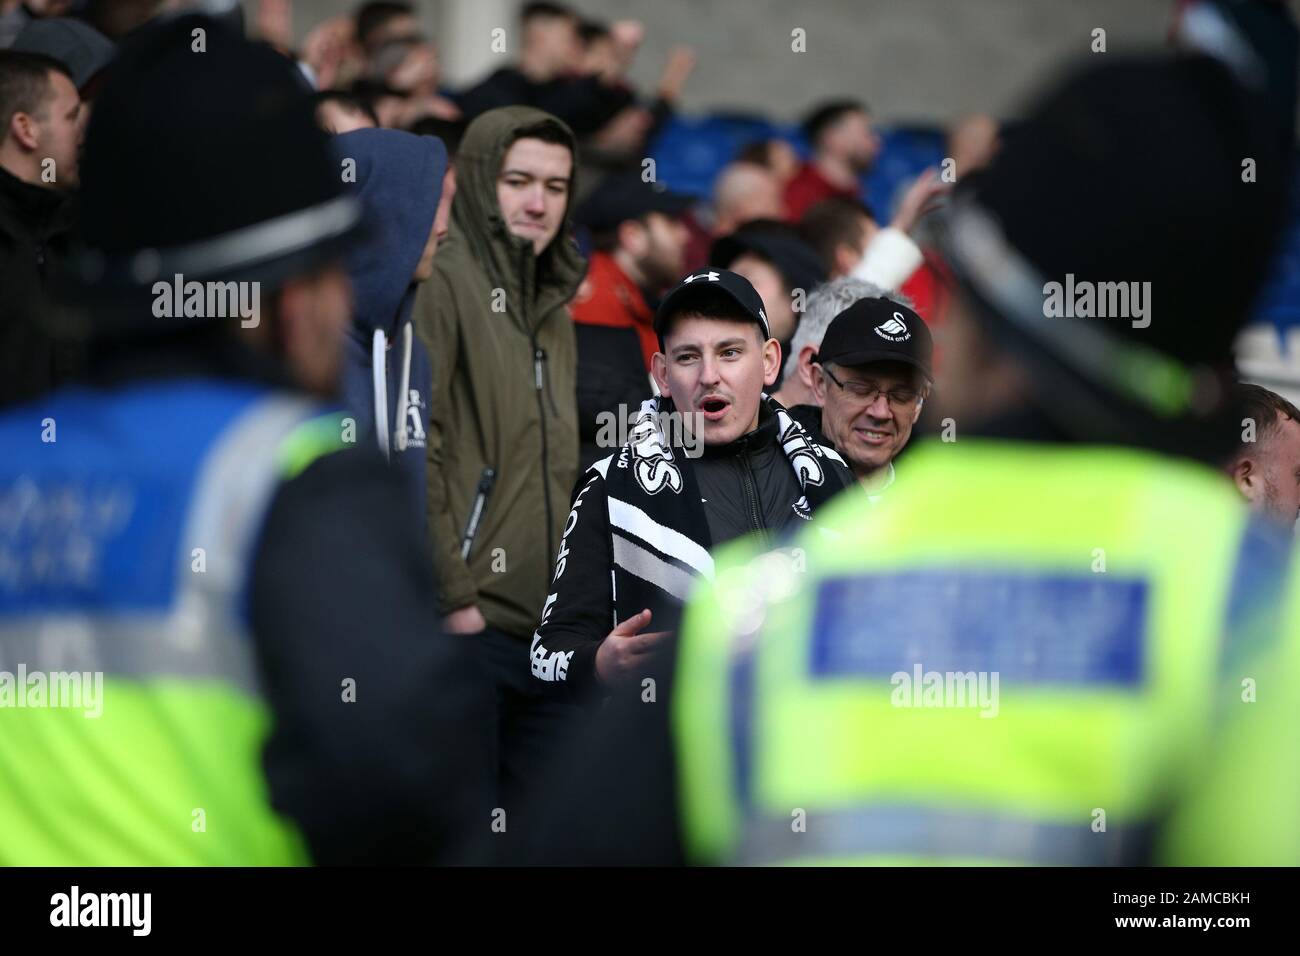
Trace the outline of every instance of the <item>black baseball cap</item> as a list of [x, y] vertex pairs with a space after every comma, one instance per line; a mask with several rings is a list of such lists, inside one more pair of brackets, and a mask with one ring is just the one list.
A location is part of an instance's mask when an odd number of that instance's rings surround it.
[[761, 297], [747, 279], [733, 272], [723, 269], [704, 269], [686, 276], [666, 295], [657, 309], [654, 321], [654, 328], [661, 341], [666, 327], [674, 316], [695, 306], [702, 300], [721, 293], [732, 300], [760, 326], [765, 340], [770, 338], [770, 328]]
[[670, 191], [660, 184], [643, 181], [638, 172], [612, 174], [601, 181], [579, 206], [574, 215], [575, 221], [595, 232], [603, 232], [614, 229], [622, 222], [635, 219], [654, 212], [675, 216], [687, 210], [695, 201], [687, 195]]
[[827, 328], [818, 352], [812, 360], [820, 364], [833, 363], [847, 367], [861, 366], [869, 363], [891, 361], [904, 363], [919, 369], [929, 382], [933, 382], [932, 362], [933, 344], [931, 333], [923, 320], [911, 309], [885, 297], [861, 299], [837, 315]]

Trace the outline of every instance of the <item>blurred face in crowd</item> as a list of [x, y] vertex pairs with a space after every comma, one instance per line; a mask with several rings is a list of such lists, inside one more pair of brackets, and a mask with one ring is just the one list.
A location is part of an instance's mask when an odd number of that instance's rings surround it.
[[880, 143], [867, 113], [859, 110], [853, 110], [845, 113], [821, 134], [820, 148], [842, 159], [855, 169], [866, 170], [872, 165], [880, 149]]
[[[654, 354], [651, 371], [661, 392], [670, 396], [692, 434], [706, 445], [720, 445], [733, 441], [757, 427], [760, 397], [764, 387], [774, 383], [780, 364], [780, 345], [774, 338], [764, 341], [757, 322], [684, 313], [674, 319], [664, 335], [664, 352]], [[695, 435], [695, 428], [702, 424], [703, 436]]]
[[648, 289], [659, 290], [669, 285], [685, 271], [684, 262], [685, 251], [689, 236], [687, 229], [679, 220], [659, 212], [652, 212], [637, 220], [628, 221], [620, 227], [620, 245], [638, 273], [637, 280]]
[[427, 280], [433, 273], [433, 261], [439, 245], [445, 238], [449, 229], [450, 217], [450, 210], [456, 188], [454, 167], [449, 167], [444, 175], [441, 196], [425, 248], [413, 276], [414, 281], [420, 282]]
[[527, 61], [531, 71], [544, 76], [555, 77], [580, 65], [584, 55], [577, 18], [567, 17], [537, 16], [528, 21], [524, 28], [522, 58]]
[[1300, 423], [1279, 413], [1278, 423], [1259, 439], [1252, 450], [1238, 459], [1232, 470], [1233, 479], [1254, 510], [1259, 511], [1288, 529], [1293, 528], [1300, 513]]
[[581, 73], [612, 78], [620, 73], [620, 65], [614, 41], [608, 34], [595, 37], [586, 44], [582, 59]]
[[535, 255], [540, 255], [559, 232], [567, 209], [573, 164], [572, 154], [566, 146], [531, 138], [521, 138], [513, 143], [505, 155], [497, 184], [497, 196], [501, 214], [511, 234], [532, 241]]
[[335, 100], [326, 100], [318, 105], [316, 109], [317, 126], [332, 134], [340, 134], [364, 128], [373, 128], [375, 124], [363, 110], [350, 107], [348, 104]]
[[909, 365], [892, 362], [881, 362], [859, 367], [847, 368], [831, 363], [814, 366], [814, 393], [823, 410], [823, 431], [860, 479], [873, 474], [893, 460], [908, 442], [913, 427], [920, 414], [924, 391], [923, 378]]
[[440, 72], [440, 66], [435, 46], [426, 41], [414, 42], [401, 42], [380, 49], [376, 54], [376, 59], [384, 61], [384, 81], [390, 88], [414, 95], [430, 95], [436, 93]]
[[784, 207], [781, 182], [774, 174], [770, 173], [754, 177], [747, 192], [737, 200], [731, 211], [733, 221], [737, 226], [760, 219], [781, 219], [784, 215]]
[[767, 260], [752, 253], [744, 253], [726, 267], [747, 279], [759, 294], [763, 301], [772, 336], [781, 342], [788, 342], [793, 335], [797, 324], [797, 318], [793, 310], [791, 295], [780, 272]]
[[[61, 73], [49, 72], [46, 98], [32, 114], [16, 113], [11, 119], [8, 135], [15, 138], [22, 149], [37, 161], [34, 183], [60, 190], [72, 190], [79, 184], [78, 160], [85, 124], [85, 113], [77, 89], [69, 78]], [[42, 165], [46, 159], [53, 161], [53, 182], [40, 178], [46, 168]]]
[[414, 37], [419, 34], [419, 25], [416, 18], [413, 14], [395, 14], [373, 28], [367, 36], [365, 45], [368, 52], [374, 52], [386, 44], [396, 40], [402, 40]]
[[769, 141], [767, 145], [767, 167], [773, 174], [782, 186], [795, 176], [800, 166], [800, 159], [792, 146], [784, 140], [775, 139]]
[[726, 235], [745, 223], [758, 219], [783, 219], [784, 213], [781, 182], [768, 168], [753, 163], [737, 162], [727, 166], [719, 176], [715, 185], [713, 201], [715, 217], [713, 229], [715, 235]]

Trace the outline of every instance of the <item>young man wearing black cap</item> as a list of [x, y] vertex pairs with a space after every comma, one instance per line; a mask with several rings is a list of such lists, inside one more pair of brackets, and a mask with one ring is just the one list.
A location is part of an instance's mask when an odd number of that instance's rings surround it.
[[859, 483], [873, 499], [894, 483], [894, 460], [906, 446], [932, 384], [932, 338], [924, 321], [910, 308], [884, 297], [862, 299], [838, 315], [831, 323], [813, 360], [813, 390], [817, 403], [822, 406], [821, 431], [847, 461]]
[[610, 175], [579, 206], [575, 219], [591, 231], [593, 250], [586, 277], [576, 293], [571, 307], [578, 347], [578, 409], [583, 469], [613, 450], [622, 442], [603, 443], [611, 417], [621, 423], [652, 393], [650, 368], [657, 345], [651, 304], [681, 275], [688, 230], [676, 217], [691, 205], [691, 198], [658, 188], [634, 173]]
[[[653, 360], [653, 374], [662, 396], [644, 403], [629, 440], [618, 452], [594, 464], [578, 481], [542, 618], [531, 645], [531, 672], [542, 685], [561, 696], [592, 697], [634, 675], [666, 629], [674, 628], [681, 605], [695, 580], [712, 576], [712, 549], [738, 537], [752, 535], [774, 545], [784, 530], [810, 519], [819, 506], [853, 479], [837, 452], [815, 443], [765, 391], [779, 368], [780, 348], [770, 333], [763, 304], [754, 288], [740, 276], [719, 268], [687, 275], [659, 306], [654, 324], [661, 346]], [[659, 631], [641, 633], [653, 623]]]

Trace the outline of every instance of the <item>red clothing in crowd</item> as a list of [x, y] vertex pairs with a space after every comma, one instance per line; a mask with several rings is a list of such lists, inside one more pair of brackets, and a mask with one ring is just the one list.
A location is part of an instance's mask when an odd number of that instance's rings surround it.
[[833, 184], [823, 176], [813, 163], [805, 162], [787, 184], [784, 193], [784, 203], [787, 218], [793, 222], [799, 220], [807, 208], [819, 201], [834, 197], [841, 197], [851, 199], [860, 199], [857, 185], [847, 190]]
[[571, 310], [575, 322], [589, 325], [635, 329], [639, 339], [647, 372], [650, 367], [652, 355], [658, 350], [657, 337], [653, 329], [653, 313], [637, 285], [621, 269], [611, 254], [595, 251], [591, 256], [587, 275], [572, 301]]

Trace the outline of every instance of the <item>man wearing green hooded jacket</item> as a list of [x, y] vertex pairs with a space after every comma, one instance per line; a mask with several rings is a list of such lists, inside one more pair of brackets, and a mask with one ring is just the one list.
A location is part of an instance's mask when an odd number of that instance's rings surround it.
[[509, 106], [483, 113], [468, 127], [456, 158], [457, 191], [449, 236], [415, 302], [416, 325], [433, 361], [428, 446], [428, 520], [438, 577], [440, 607], [447, 631], [470, 635], [497, 700], [495, 727], [487, 729], [502, 791], [509, 797], [529, 782], [568, 713], [566, 705], [540, 699], [528, 672], [528, 641], [541, 612], [578, 464], [575, 336], [567, 307], [587, 268], [567, 230], [577, 147], [568, 127], [542, 110]]

